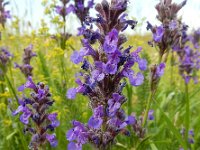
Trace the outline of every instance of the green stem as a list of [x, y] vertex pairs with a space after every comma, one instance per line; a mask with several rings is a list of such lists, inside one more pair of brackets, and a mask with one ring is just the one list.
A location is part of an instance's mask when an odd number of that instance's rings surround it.
[[149, 95], [147, 102], [147, 103], [144, 116], [143, 122], [142, 126], [145, 127], [148, 115], [148, 114], [150, 108], [151, 102], [153, 98], [153, 94], [152, 91]]
[[159, 57], [158, 63], [159, 65], [162, 61], [162, 56], [160, 54]]
[[0, 76], [0, 80], [1, 84], [0, 82], [1, 86], [1, 91], [0, 92], [3, 93], [5, 92], [4, 87], [3, 83], [4, 85], [4, 80], [3, 76]]
[[186, 132], [185, 133], [185, 138], [187, 144], [188, 142], [188, 133], [189, 129], [190, 117], [190, 109], [189, 96], [188, 89], [188, 85], [189, 84], [185, 83], [185, 95], [186, 107], [184, 108], [186, 108], [185, 123]]
[[14, 88], [13, 88], [12, 84], [6, 74], [5, 73], [5, 78], [8, 84], [9, 88], [12, 92], [18, 104], [18, 98]]

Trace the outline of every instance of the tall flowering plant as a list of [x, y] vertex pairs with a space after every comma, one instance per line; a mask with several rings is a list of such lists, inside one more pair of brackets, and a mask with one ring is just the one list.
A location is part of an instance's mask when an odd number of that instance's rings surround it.
[[5, 24], [8, 18], [9, 20], [11, 18], [10, 11], [5, 9], [5, 6], [9, 4], [9, 2], [8, 1], [0, 0], [0, 23], [3, 27], [4, 28], [5, 28]]
[[[186, 142], [189, 148], [190, 147], [192, 146], [189, 144], [193, 144], [195, 142], [189, 138], [191, 134], [189, 129], [190, 127], [190, 109], [189, 90], [189, 83], [192, 78], [196, 84], [198, 81], [198, 75], [197, 73], [200, 68], [200, 51], [199, 47], [200, 43], [200, 31], [198, 30], [194, 31], [191, 35], [188, 35], [187, 32], [188, 26], [184, 24], [183, 23], [182, 33], [182, 37], [180, 43], [181, 43], [179, 47], [177, 44], [176, 49], [173, 50], [177, 53], [178, 57], [178, 62], [179, 73], [182, 77], [184, 81], [185, 85], [185, 113], [185, 131], [182, 135], [185, 139]], [[193, 47], [191, 46], [192, 44], [193, 46]]]
[[[70, 13], [71, 12], [72, 12], [77, 16], [80, 21], [80, 22], [83, 26], [84, 21], [86, 17], [87, 16], [89, 15], [89, 11], [92, 7], [93, 9], [94, 4], [94, 0], [75, 0], [74, 3], [75, 4], [69, 4], [70, 2], [70, 0], [60, 0], [62, 4], [62, 6], [57, 5], [56, 8], [56, 12], [63, 17], [63, 20], [66, 20], [66, 15]], [[87, 2], [87, 5], [84, 4]]]
[[[81, 24], [81, 26], [83, 26], [85, 18], [89, 15], [89, 11], [94, 5], [94, 0], [75, 0], [72, 4], [70, 0], [60, 0], [61, 4], [55, 6], [55, 11], [62, 19], [63, 25], [64, 23], [63, 30], [64, 30], [62, 34], [61, 35], [61, 46], [64, 50], [65, 46], [65, 43], [67, 40], [71, 35], [66, 32], [66, 18], [68, 14], [73, 13], [76, 15], [79, 20]], [[87, 2], [87, 5], [84, 4]]]
[[54, 131], [55, 128], [59, 126], [60, 123], [57, 119], [57, 113], [48, 113], [48, 109], [52, 106], [54, 102], [51, 98], [51, 93], [49, 92], [49, 88], [41, 82], [37, 84], [34, 83], [31, 76], [29, 76], [26, 83], [18, 88], [18, 91], [23, 91], [28, 88], [34, 91], [30, 93], [31, 97], [27, 97], [23, 96], [23, 97], [19, 99], [19, 104], [20, 104], [16, 110], [12, 113], [14, 116], [20, 113], [21, 113], [20, 120], [24, 125], [24, 133], [30, 133], [32, 136], [29, 146], [30, 149], [38, 150], [39, 149], [45, 144], [49, 142], [51, 146], [55, 147], [58, 143], [56, 139], [56, 134], [52, 134], [48, 133]]
[[31, 44], [26, 48], [24, 49], [23, 60], [23, 65], [17, 65], [19, 64], [15, 63], [15, 68], [19, 68], [21, 71], [25, 76], [25, 77], [32, 76], [32, 72], [33, 68], [30, 64], [31, 59], [36, 56], [36, 53], [32, 51], [33, 49], [33, 45]]
[[[7, 69], [8, 71], [8, 66], [10, 63], [11, 59], [13, 56], [6, 47], [0, 47], [0, 83], [1, 81], [0, 88], [0, 92], [2, 95], [5, 91], [5, 87], [3, 83], [4, 83], [6, 79], [8, 80], [7, 76], [6, 75]], [[7, 99], [6, 102], [7, 104]]]
[[13, 53], [12, 55], [6, 47], [0, 47], [0, 76], [2, 76], [6, 73], [7, 69], [7, 67], [10, 61], [13, 56]]
[[[199, 48], [200, 34], [199, 30], [193, 32], [192, 35], [188, 35], [187, 32], [188, 26], [186, 25], [184, 25], [182, 29], [182, 35], [181, 46], [177, 46], [175, 50], [178, 56], [179, 64], [179, 72], [180, 74], [183, 78], [187, 85], [192, 78], [195, 82], [196, 84], [198, 81], [197, 72], [200, 68], [200, 52]], [[193, 46], [193, 47], [190, 46], [191, 42]]]
[[[161, 23], [159, 26], [154, 26], [149, 22], [147, 22], [147, 30], [151, 30], [153, 37], [152, 41], [149, 41], [150, 46], [151, 45], [159, 48], [159, 62], [162, 62], [163, 55], [166, 53], [168, 56], [169, 51], [179, 45], [181, 36], [182, 34], [181, 29], [182, 25], [181, 21], [177, 18], [177, 15], [181, 8], [185, 5], [187, 1], [185, 0], [181, 3], [180, 4], [172, 3], [172, 0], [160, 0], [160, 1], [155, 7], [158, 13], [157, 18]], [[166, 57], [164, 61], [168, 60], [167, 59]]]
[[[132, 29], [136, 26], [136, 21], [127, 19], [127, 14], [123, 12], [127, 9], [127, 0], [117, 1], [119, 0], [112, 0], [110, 4], [105, 0], [100, 3], [95, 6], [98, 13], [97, 18], [87, 17], [86, 22], [88, 28], [84, 27], [81, 29], [84, 36], [82, 40], [83, 47], [78, 51], [74, 51], [71, 57], [71, 61], [76, 64], [82, 63], [81, 67], [82, 69], [76, 76], [77, 87], [71, 88], [67, 91], [67, 95], [68, 99], [75, 99], [77, 93], [81, 94], [88, 97], [89, 103], [93, 113], [86, 124], [80, 122], [76, 120], [72, 121], [72, 128], [67, 132], [66, 137], [69, 142], [68, 147], [69, 150], [82, 149], [82, 144], [90, 143], [99, 149], [108, 149], [115, 141], [116, 136], [121, 133], [129, 136], [129, 131], [125, 128], [129, 125], [133, 125], [136, 121], [135, 116], [127, 116], [125, 112], [122, 108], [122, 106], [127, 100], [122, 92], [126, 84], [123, 79], [127, 78], [132, 86], [140, 86], [143, 82], [144, 78], [142, 71], [147, 69], [147, 60], [140, 58], [139, 54], [143, 48], [139, 47], [134, 51], [131, 51], [132, 45], [124, 49], [123, 45], [127, 40], [123, 32], [130, 24]], [[139, 72], [132, 70], [132, 69], [136, 64], [139, 68]], [[92, 29], [94, 22], [98, 28], [98, 30]], [[99, 46], [96, 49], [91, 45], [95, 43]], [[92, 58], [91, 62], [85, 57]]]

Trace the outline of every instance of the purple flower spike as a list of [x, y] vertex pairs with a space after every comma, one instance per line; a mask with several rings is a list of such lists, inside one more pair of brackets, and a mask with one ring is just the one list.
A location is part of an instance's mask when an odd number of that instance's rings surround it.
[[0, 75], [2, 75], [6, 73], [7, 71], [7, 67], [10, 61], [13, 56], [6, 47], [0, 47], [0, 67], [1, 65], [0, 71]]
[[29, 148], [33, 149], [37, 149], [43, 145], [48, 141], [49, 141], [50, 145], [53, 147], [57, 146], [58, 143], [55, 137], [55, 134], [50, 134], [47, 132], [53, 131], [57, 127], [58, 127], [60, 123], [57, 119], [57, 113], [48, 113], [48, 109], [52, 106], [54, 102], [51, 98], [51, 94], [49, 90], [48, 86], [46, 86], [41, 82], [40, 82], [36, 85], [33, 81], [31, 77], [29, 76], [26, 83], [17, 90], [22, 91], [28, 88], [32, 89], [33, 92], [31, 92], [31, 98], [27, 98], [24, 94], [23, 96], [19, 101], [20, 106], [12, 113], [14, 116], [20, 113], [22, 113], [20, 117], [20, 121], [24, 124], [25, 124], [24, 132], [30, 132], [32, 136], [29, 146]]
[[181, 3], [180, 4], [174, 3], [172, 3], [172, 0], [165, 0], [163, 1], [161, 0], [155, 7], [157, 11], [158, 15], [157, 13], [156, 18], [160, 21], [160, 25], [158, 26], [154, 26], [147, 22], [147, 30], [149, 30], [150, 29], [152, 33], [152, 41], [149, 42], [149, 43], [152, 47], [154, 46], [158, 48], [159, 54], [160, 56], [158, 57], [162, 58], [165, 53], [169, 53], [170, 49], [172, 49], [174, 50], [182, 46], [182, 44], [179, 39], [185, 39], [181, 41], [186, 41], [184, 40], [186, 39], [181, 37], [185, 35], [185, 34], [186, 33], [182, 34], [184, 24], [178, 18], [178, 13], [186, 3], [187, 0], [185, 0]]
[[[76, 78], [77, 88], [70, 88], [67, 92], [67, 97], [70, 99], [74, 99], [78, 93], [89, 98], [89, 105], [93, 113], [85, 124], [76, 121], [72, 121], [73, 127], [67, 132], [66, 137], [69, 142], [68, 149], [82, 149], [82, 145], [88, 143], [88, 142], [95, 146], [96, 149], [109, 149], [108, 146], [112, 145], [119, 134], [122, 134], [127, 136], [131, 134], [126, 127], [129, 126], [136, 126], [137, 121], [134, 116], [128, 116], [122, 108], [126, 100], [125, 96], [123, 94], [123, 89], [126, 85], [123, 79], [129, 79], [131, 86], [138, 86], [142, 84], [144, 80], [143, 71], [147, 69], [147, 61], [139, 56], [143, 47], [138, 47], [135, 51], [131, 51], [132, 46], [124, 47], [124, 43], [128, 40], [122, 32], [130, 25], [133, 30], [137, 22], [132, 20], [127, 20], [128, 14], [124, 13], [127, 7], [127, 0], [118, 1], [116, 0], [111, 0], [111, 4], [106, 0], [104, 0], [95, 6], [96, 11], [98, 12], [97, 17], [93, 17], [87, 16], [83, 24], [83, 27], [79, 28], [79, 35], [83, 35], [82, 43], [83, 47], [78, 51], [76, 51], [72, 54], [71, 59], [75, 64], [81, 63], [82, 70]], [[77, 6], [80, 10], [84, 7], [83, 3], [79, 3]], [[136, 67], [135, 66], [139, 68], [138, 73], [132, 69]], [[93, 29], [94, 23], [98, 29]], [[141, 134], [144, 138], [144, 133], [142, 129]]]
[[20, 70], [25, 76], [26, 77], [32, 76], [33, 67], [30, 65], [30, 62], [32, 58], [33, 57], [37, 56], [35, 52], [31, 51], [33, 50], [33, 45], [31, 44], [26, 48], [24, 49], [23, 60], [23, 64], [21, 65], [16, 64], [18, 63], [13, 64], [15, 65], [15, 68], [19, 68]]
[[7, 11], [5, 7], [9, 4], [9, 2], [2, 0], [0, 2], [1, 9], [0, 7], [0, 16], [1, 20], [0, 18], [0, 23], [3, 27], [4, 29], [5, 26], [5, 24], [8, 18], [9, 20], [11, 17], [10, 11], [8, 9]]

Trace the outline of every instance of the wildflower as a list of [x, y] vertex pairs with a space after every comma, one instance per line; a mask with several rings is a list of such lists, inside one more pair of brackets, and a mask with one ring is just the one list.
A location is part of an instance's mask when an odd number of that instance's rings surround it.
[[9, 20], [11, 17], [10, 11], [5, 9], [5, 6], [9, 4], [9, 2], [4, 2], [6, 1], [2, 0], [0, 2], [0, 22], [4, 29], [5, 25], [6, 22], [8, 18]]
[[152, 66], [150, 71], [151, 71], [150, 75], [150, 79], [151, 91], [154, 93], [156, 91], [157, 85], [159, 81], [161, 76], [164, 74], [165, 64], [166, 63], [160, 63], [162, 64]]
[[[134, 125], [136, 121], [134, 116], [127, 116], [121, 106], [126, 102], [126, 98], [122, 93], [123, 87], [125, 87], [125, 83], [120, 81], [127, 77], [133, 86], [138, 86], [143, 83], [144, 79], [142, 72], [147, 69], [147, 61], [139, 56], [142, 48], [138, 47], [135, 51], [131, 52], [132, 45], [125, 49], [122, 44], [126, 42], [126, 37], [121, 33], [129, 26], [133, 27], [136, 24], [135, 21], [127, 20], [125, 15], [123, 14], [127, 6], [127, 0], [121, 1], [112, 0], [110, 4], [105, 0], [101, 4], [97, 4], [95, 8], [99, 13], [96, 18], [87, 17], [85, 24], [80, 30], [80, 34], [83, 34], [84, 39], [82, 41], [83, 48], [79, 51], [75, 50], [71, 57], [71, 61], [76, 64], [82, 63], [81, 64], [82, 71], [76, 76], [77, 87], [70, 88], [67, 92], [67, 99], [74, 99], [78, 93], [88, 97], [89, 99], [89, 103], [93, 113], [86, 124], [81, 123], [77, 121], [72, 121], [72, 128], [67, 132], [66, 137], [69, 142], [68, 149], [82, 149], [82, 145], [89, 142], [99, 149], [106, 149], [109, 145], [113, 143], [118, 134], [131, 135], [125, 127]], [[92, 45], [97, 41], [101, 44], [98, 49], [94, 49]], [[137, 64], [140, 71], [137, 72], [132, 70], [132, 67]], [[95, 22], [100, 30], [94, 30], [92, 27]], [[92, 63], [86, 59], [86, 56], [93, 59]]]
[[32, 52], [33, 48], [33, 45], [31, 44], [26, 48], [24, 50], [23, 59], [23, 63], [25, 64], [21, 65], [17, 65], [19, 64], [15, 63], [15, 68], [19, 68], [21, 71], [25, 76], [25, 77], [32, 76], [32, 72], [33, 68], [30, 64], [31, 59], [36, 56], [36, 53]]
[[154, 120], [154, 115], [153, 117], [154, 110], [149, 110], [148, 115], [148, 119], [150, 120]]
[[155, 7], [158, 13], [157, 18], [161, 23], [161, 25], [159, 26], [154, 26], [149, 23], [151, 22], [147, 22], [147, 30], [149, 30], [150, 29], [153, 35], [153, 37], [152, 41], [149, 41], [149, 44], [154, 46], [158, 46], [160, 58], [166, 53], [168, 53], [171, 48], [175, 50], [175, 46], [180, 45], [179, 41], [182, 35], [181, 27], [182, 25], [181, 21], [177, 19], [177, 14], [182, 7], [186, 4], [186, 0], [185, 0], [181, 3], [180, 4], [172, 3], [172, 0], [160, 0], [160, 1]]
[[[195, 140], [194, 142], [194, 130], [192, 129], [188, 131], [188, 144], [194, 144]], [[183, 139], [186, 135], [185, 132], [185, 128], [182, 128], [180, 132], [182, 136]], [[181, 147], [180, 149], [182, 149]]]
[[[200, 38], [198, 38], [198, 30], [196, 31], [194, 31], [193, 35], [188, 35], [187, 32], [187, 26], [185, 25], [183, 25], [182, 32], [182, 37], [181, 46], [176, 46], [176, 48], [174, 51], [177, 53], [179, 62], [179, 73], [185, 81], [185, 82], [187, 85], [192, 78], [196, 84], [198, 82], [197, 77], [197, 73], [196, 73], [200, 68], [199, 66], [200, 62], [200, 52], [198, 48], [198, 43], [199, 45]], [[192, 42], [193, 46], [193, 48], [192, 49], [189, 45], [190, 42]]]
[[1, 75], [5, 74], [7, 70], [7, 66], [10, 61], [10, 60], [13, 56], [8, 50], [6, 47], [0, 47], [0, 75]]
[[36, 84], [32, 81], [32, 77], [29, 76], [27, 82], [23, 85], [18, 88], [19, 91], [23, 91], [27, 88], [29, 88], [33, 90], [34, 91], [30, 94], [32, 98], [22, 97], [19, 101], [20, 106], [14, 111], [12, 113], [14, 116], [20, 113], [22, 113], [20, 117], [20, 121], [25, 125], [24, 132], [29, 132], [32, 134], [32, 138], [29, 145], [29, 148], [37, 149], [42, 145], [44, 145], [48, 140], [50, 144], [53, 147], [57, 146], [57, 142], [58, 143], [56, 139], [55, 134], [49, 134], [49, 130], [53, 132], [55, 128], [59, 126], [60, 123], [57, 119], [57, 113], [49, 113], [47, 112], [54, 102], [51, 98], [51, 94], [49, 92], [49, 87], [40, 82]]

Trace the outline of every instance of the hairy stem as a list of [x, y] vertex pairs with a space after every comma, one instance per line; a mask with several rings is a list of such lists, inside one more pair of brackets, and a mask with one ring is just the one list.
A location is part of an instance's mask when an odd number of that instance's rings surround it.
[[186, 129], [185, 134], [185, 139], [187, 144], [188, 142], [188, 133], [189, 129], [190, 117], [190, 109], [189, 96], [188, 89], [188, 85], [189, 84], [185, 83], [185, 99], [186, 105], [185, 110], [186, 108], [185, 112], [186, 110], [185, 114], [186, 112], [185, 119], [185, 127]]
[[10, 89], [14, 96], [18, 104], [18, 98], [15, 90], [12, 85], [12, 84], [9, 79], [7, 75], [5, 73], [5, 78], [8, 84], [9, 89]]
[[142, 126], [145, 127], [147, 121], [148, 113], [150, 108], [151, 102], [153, 98], [153, 94], [152, 91], [149, 95], [147, 102], [147, 103], [144, 116]]

